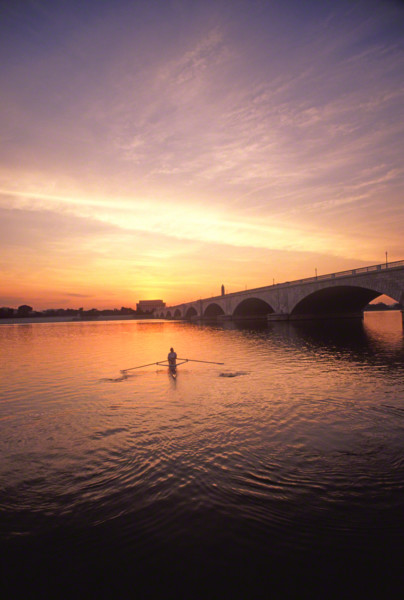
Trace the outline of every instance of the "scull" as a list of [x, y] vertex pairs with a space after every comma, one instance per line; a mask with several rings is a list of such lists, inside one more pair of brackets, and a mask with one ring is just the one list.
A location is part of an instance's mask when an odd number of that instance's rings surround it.
[[171, 365], [167, 359], [137, 366], [121, 370], [121, 373], [125, 374], [128, 371], [147, 367], [156, 365], [159, 366], [163, 366], [167, 367], [171, 370], [176, 374], [176, 368], [179, 366], [188, 362], [196, 362], [210, 364], [223, 365], [223, 362], [218, 362], [202, 360], [183, 358], [176, 359], [182, 362], [176, 362], [176, 365]]

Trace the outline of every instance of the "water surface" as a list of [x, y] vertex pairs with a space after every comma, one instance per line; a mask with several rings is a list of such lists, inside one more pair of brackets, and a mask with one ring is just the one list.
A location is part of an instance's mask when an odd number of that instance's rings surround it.
[[[2, 549], [7, 551], [6, 567], [8, 581], [25, 582], [40, 595], [63, 582], [63, 589], [76, 598], [77, 587], [98, 597], [101, 589], [109, 598], [119, 586], [124, 598], [134, 587], [153, 597], [175, 590], [177, 595], [211, 597], [220, 584], [232, 597], [267, 597], [268, 586], [293, 594], [303, 589], [321, 590], [341, 582], [348, 588], [399, 584], [399, 566], [404, 556], [404, 348], [401, 312], [367, 313], [363, 322], [273, 323], [261, 328], [249, 325], [201, 326], [181, 322], [129, 321], [41, 323], [0, 326], [1, 370], [0, 399], [0, 532]], [[182, 357], [225, 363], [221, 366], [190, 362], [179, 367], [176, 381], [163, 367], [153, 366], [131, 370], [123, 377], [120, 370], [164, 359], [172, 345]]]

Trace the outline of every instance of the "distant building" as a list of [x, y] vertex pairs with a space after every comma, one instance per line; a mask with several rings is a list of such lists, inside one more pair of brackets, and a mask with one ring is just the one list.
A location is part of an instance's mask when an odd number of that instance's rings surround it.
[[167, 305], [161, 300], [140, 300], [138, 304], [137, 302], [136, 308], [137, 312], [142, 313], [152, 313], [154, 310], [163, 308]]

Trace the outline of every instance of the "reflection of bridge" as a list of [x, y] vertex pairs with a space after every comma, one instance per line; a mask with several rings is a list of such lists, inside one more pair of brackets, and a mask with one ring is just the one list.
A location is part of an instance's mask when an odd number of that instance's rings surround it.
[[218, 320], [255, 318], [273, 320], [288, 320], [343, 317], [362, 317], [364, 307], [374, 299], [381, 295], [387, 295], [404, 306], [404, 261], [372, 266], [289, 282], [193, 301], [155, 311], [155, 316], [162, 318], [200, 320]]

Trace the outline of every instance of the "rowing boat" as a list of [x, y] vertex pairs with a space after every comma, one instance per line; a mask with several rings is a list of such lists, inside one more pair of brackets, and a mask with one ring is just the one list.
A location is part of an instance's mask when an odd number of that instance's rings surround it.
[[174, 379], [178, 378], [177, 377], [177, 368], [178, 366], [183, 364], [188, 361], [184, 359], [179, 359], [183, 361], [175, 364], [171, 364], [168, 360], [164, 361], [160, 361], [156, 363], [157, 365], [162, 366], [168, 367], [168, 371], [170, 376]]

